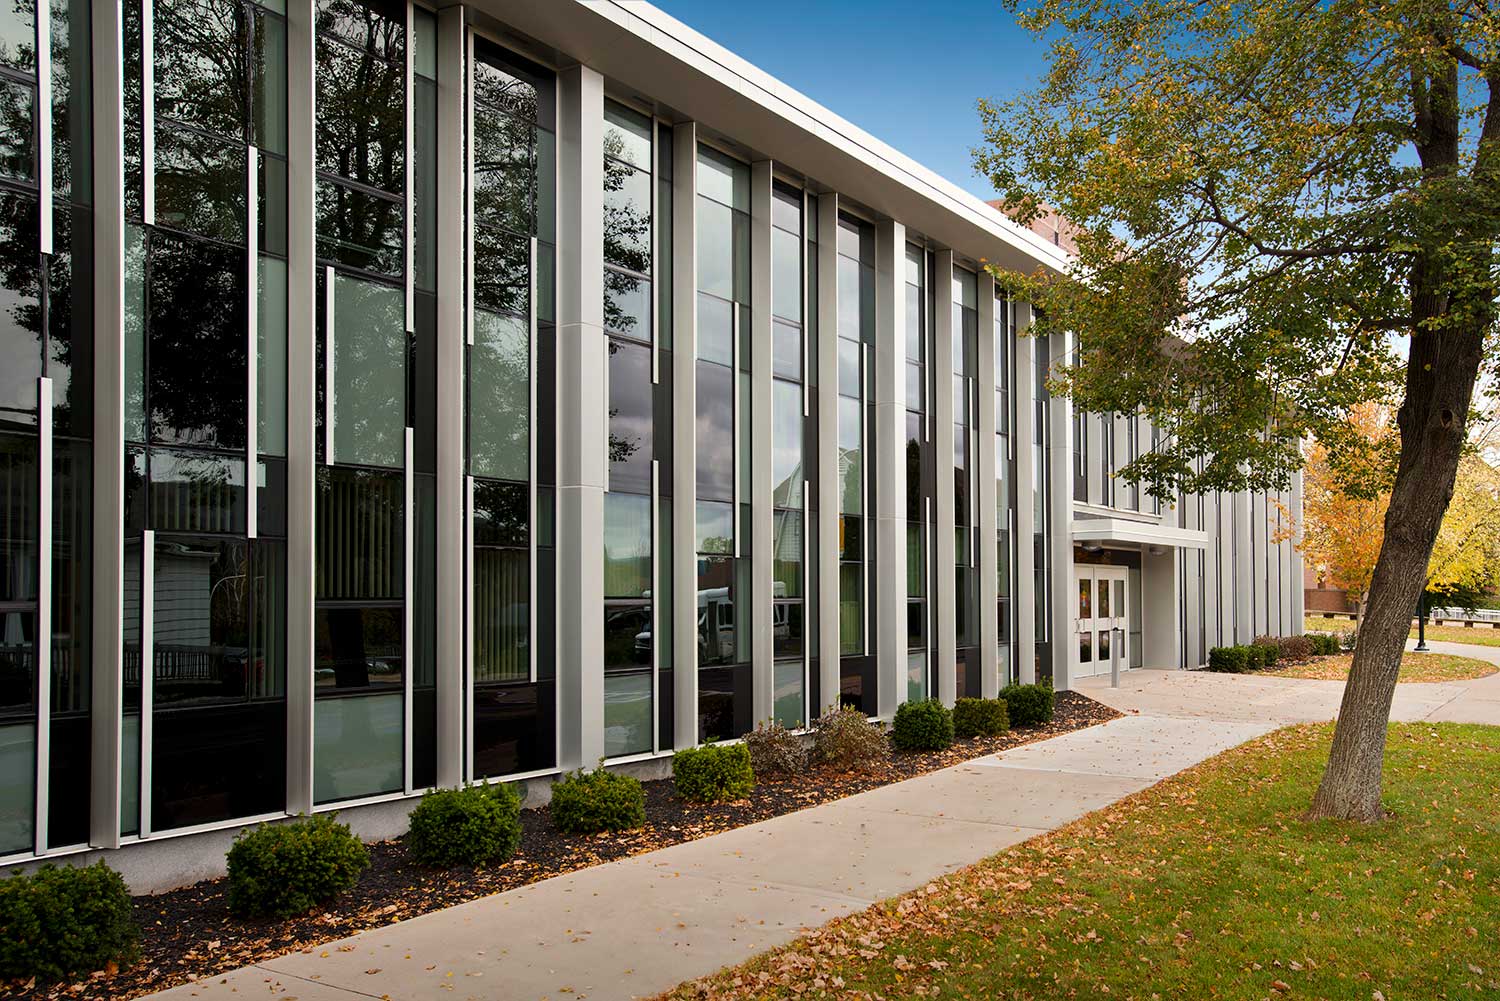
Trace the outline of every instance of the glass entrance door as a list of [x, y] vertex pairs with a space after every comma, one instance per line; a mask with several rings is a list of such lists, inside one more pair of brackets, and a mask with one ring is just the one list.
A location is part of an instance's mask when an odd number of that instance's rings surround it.
[[1089, 677], [1110, 672], [1112, 658], [1118, 657], [1123, 668], [1129, 665], [1129, 616], [1127, 578], [1128, 570], [1123, 567], [1092, 566], [1080, 565], [1075, 568], [1077, 619], [1075, 677]]

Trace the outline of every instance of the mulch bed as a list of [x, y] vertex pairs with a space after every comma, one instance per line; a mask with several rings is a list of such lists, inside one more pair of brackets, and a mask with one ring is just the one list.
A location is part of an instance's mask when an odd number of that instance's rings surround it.
[[958, 741], [945, 752], [896, 753], [887, 765], [871, 772], [841, 773], [821, 767], [793, 777], [759, 779], [751, 797], [731, 804], [691, 804], [676, 798], [670, 778], [644, 783], [647, 825], [638, 831], [592, 836], [565, 836], [553, 829], [547, 808], [523, 811], [521, 848], [512, 859], [500, 865], [437, 870], [414, 863], [401, 839], [370, 845], [371, 864], [356, 886], [322, 910], [291, 920], [241, 920], [228, 914], [226, 879], [214, 879], [160, 894], [134, 898], [136, 917], [142, 929], [142, 960], [128, 969], [49, 989], [0, 993], [5, 997], [117, 999], [131, 998], [322, 944], [359, 932], [576, 870], [684, 842], [807, 808], [990, 754], [1119, 718], [1120, 713], [1075, 692], [1058, 693], [1053, 722], [993, 737]]

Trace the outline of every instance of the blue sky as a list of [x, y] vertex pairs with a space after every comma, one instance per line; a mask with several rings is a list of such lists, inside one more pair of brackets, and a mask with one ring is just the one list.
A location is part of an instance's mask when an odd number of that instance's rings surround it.
[[1018, 28], [996, 0], [905, 0], [654, 0], [662, 9], [978, 196], [992, 197], [988, 182], [974, 174], [970, 152], [980, 139], [975, 103], [980, 96], [1001, 99], [1034, 85], [1044, 67], [1045, 47]]

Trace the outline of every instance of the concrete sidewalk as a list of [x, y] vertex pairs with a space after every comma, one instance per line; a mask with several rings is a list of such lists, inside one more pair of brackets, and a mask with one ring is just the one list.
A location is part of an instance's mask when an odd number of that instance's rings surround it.
[[[533, 884], [152, 996], [160, 999], [269, 997], [305, 1001], [351, 1001], [358, 998], [570, 999], [604, 1001], [650, 996], [793, 939], [801, 930], [866, 907], [1078, 818], [1231, 747], [1287, 723], [1333, 718], [1344, 683], [1190, 672], [1132, 671], [1117, 690], [1104, 678], [1085, 682], [1082, 692], [1134, 715], [758, 824]], [[1500, 674], [1469, 683], [1398, 686], [1395, 718], [1500, 723]], [[1433, 643], [1434, 650], [1500, 662], [1500, 648]]]
[[533, 884], [155, 995], [161, 999], [270, 997], [306, 1001], [348, 1001], [360, 997], [505, 999], [623, 999], [649, 996], [791, 940], [800, 930], [866, 907], [1082, 816], [1212, 755], [1272, 729], [1275, 723], [1131, 716], [744, 828]]
[[[1085, 679], [1075, 686], [1082, 693], [1122, 711], [1160, 717], [1289, 723], [1331, 720], [1337, 715], [1345, 682], [1286, 678], [1270, 674], [1238, 675], [1175, 671], [1137, 670], [1126, 673], [1119, 689], [1110, 689], [1108, 676]], [[1393, 702], [1392, 718], [1399, 721], [1434, 721], [1500, 724], [1500, 672], [1473, 681], [1398, 684]], [[1431, 652], [1469, 657], [1500, 665], [1500, 647], [1496, 647], [1429, 641]]]

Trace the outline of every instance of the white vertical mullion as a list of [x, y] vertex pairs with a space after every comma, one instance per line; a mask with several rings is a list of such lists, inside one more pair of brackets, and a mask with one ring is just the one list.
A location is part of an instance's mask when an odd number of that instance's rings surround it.
[[405, 174], [404, 185], [404, 299], [405, 329], [408, 334], [414, 333], [414, 173], [412, 169], [414, 144], [414, 87], [413, 18], [413, 4], [408, 0], [405, 6], [405, 35], [404, 114]]
[[[808, 192], [804, 189], [801, 196], [800, 233], [801, 265], [800, 270], [801, 294], [801, 374], [802, 417], [810, 418], [810, 362], [809, 341], [810, 317], [816, 305], [809, 302], [810, 283], [808, 279], [811, 245], [808, 236]], [[806, 436], [804, 427], [803, 431], [804, 449]]]
[[39, 856], [47, 851], [49, 803], [52, 623], [53, 430], [52, 426], [53, 382], [48, 376], [38, 378], [38, 488], [37, 558], [38, 562], [35, 638], [36, 701], [35, 766], [36, 770], [35, 791], [34, 851]]
[[733, 555], [737, 560], [741, 555], [741, 485], [739, 450], [741, 439], [741, 418], [742, 405], [740, 385], [741, 315], [738, 302], [731, 301], [732, 315], [732, 352], [731, 356], [732, 376], [732, 424], [734, 463], [732, 474], [732, 511]]
[[141, 560], [140, 639], [140, 706], [139, 735], [140, 739], [138, 776], [139, 786], [139, 834], [143, 839], [151, 835], [151, 783], [153, 759], [154, 655], [154, 530], [146, 529], [142, 535]]
[[538, 240], [533, 236], [529, 239], [528, 392], [528, 571], [529, 577], [528, 604], [528, 653], [530, 682], [534, 684], [538, 681], [537, 625], [538, 557], [537, 533], [538, 517], [537, 456], [537, 352], [538, 330], [537, 284]]
[[326, 266], [324, 292], [325, 296], [324, 377], [324, 408], [323, 423], [324, 445], [324, 462], [331, 467], [335, 462], [334, 445], [336, 416], [335, 379], [336, 353], [335, 270], [332, 266]]
[[660, 460], [653, 458], [651, 465], [651, 588], [650, 623], [651, 648], [650, 652], [652, 705], [651, 728], [653, 753], [660, 751], [660, 728], [658, 724], [660, 691], [659, 679], [661, 634], [660, 627], [660, 574], [659, 559], [660, 537], [660, 485], [659, 474]]
[[257, 492], [258, 488], [258, 345], [259, 329], [258, 300], [259, 286], [258, 263], [259, 250], [258, 179], [259, 153], [254, 145], [247, 147], [246, 172], [247, 211], [247, 385], [246, 510], [247, 538], [256, 539], [258, 532]]
[[474, 118], [473, 85], [474, 37], [472, 29], [466, 26], [464, 30], [465, 74], [464, 94], [468, 96], [464, 103], [465, 139], [464, 166], [464, 190], [465, 206], [464, 217], [465, 273], [464, 308], [467, 343], [472, 346], [475, 338], [474, 323], [475, 282], [474, 251]]
[[463, 781], [474, 780], [474, 608], [475, 571], [474, 520], [474, 477], [466, 474], [464, 511], [465, 525], [465, 568], [466, 584], [464, 596], [463, 683], [464, 756], [465, 763]]
[[414, 542], [416, 527], [414, 500], [414, 429], [408, 425], [404, 430], [404, 507], [403, 572], [404, 580], [403, 603], [403, 761], [404, 791], [410, 795], [413, 790], [413, 728], [414, 644], [413, 636]]
[[155, 225], [155, 127], [154, 104], [154, 0], [141, 0], [141, 96], [143, 220], [145, 225]]
[[[652, 384], [656, 385], [660, 383], [659, 360], [659, 343], [662, 332], [656, 328], [659, 323], [660, 269], [657, 257], [659, 233], [659, 168], [658, 119], [654, 114], [651, 119], [650, 222], [650, 316], [648, 326], [653, 331], [650, 341]], [[655, 687], [653, 670], [653, 693]]]
[[50, 21], [50, 1], [40, 0], [34, 5], [36, 21], [37, 119], [37, 131], [39, 202], [39, 251], [44, 254], [53, 253], [53, 203], [52, 100]]

